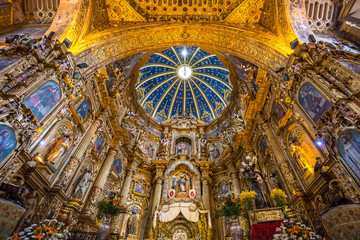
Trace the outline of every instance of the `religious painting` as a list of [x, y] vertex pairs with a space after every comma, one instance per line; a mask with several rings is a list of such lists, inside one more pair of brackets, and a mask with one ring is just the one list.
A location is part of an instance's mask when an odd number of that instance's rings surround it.
[[178, 171], [177, 173], [172, 176], [171, 189], [175, 189], [176, 195], [176, 197], [185, 198], [187, 198], [190, 189], [194, 189], [194, 185], [193, 178], [188, 172], [181, 171]]
[[220, 196], [223, 195], [228, 194], [226, 193], [230, 192], [230, 189], [228, 184], [226, 183], [222, 183], [222, 185], [220, 187], [219, 192]]
[[191, 149], [191, 145], [187, 143], [179, 143], [176, 147], [176, 154], [183, 154], [190, 155]]
[[7, 57], [9, 58], [1, 59], [0, 60], [0, 71], [4, 69], [12, 64], [16, 62], [21, 58], [17, 57]]
[[149, 114], [152, 112], [152, 109], [147, 105], [146, 104], [144, 108], [146, 113]]
[[101, 134], [100, 136], [98, 136], [94, 143], [95, 151], [96, 152], [98, 156], [100, 156], [103, 150], [105, 142], [104, 138]]
[[360, 178], [360, 133], [356, 130], [345, 130], [341, 135], [338, 140], [337, 146], [340, 154], [347, 164], [351, 170], [355, 173], [358, 178]]
[[155, 158], [156, 154], [156, 146], [154, 142], [149, 141], [149, 142], [146, 143], [145, 148], [146, 154], [148, 158], [153, 159]]
[[0, 164], [4, 161], [9, 154], [15, 149], [16, 145], [16, 139], [15, 134], [9, 127], [4, 125], [0, 125]]
[[86, 100], [84, 101], [80, 104], [76, 110], [76, 112], [83, 118], [81, 119], [85, 119], [85, 118], [89, 112], [90, 108], [90, 105], [89, 101]]
[[139, 193], [144, 194], [145, 190], [144, 189], [144, 183], [142, 182], [136, 182], [134, 188], [134, 192], [135, 192]]
[[278, 122], [280, 122], [285, 115], [286, 113], [282, 106], [278, 103], [275, 103], [273, 109], [273, 113]]
[[40, 141], [40, 145], [44, 146], [43, 147], [38, 149], [41, 153], [41, 155], [45, 161], [47, 161], [52, 164], [57, 166], [60, 161], [65, 155], [70, 147], [73, 134], [71, 127], [66, 124], [61, 124], [53, 131], [49, 137], [45, 140]]
[[355, 62], [349, 61], [341, 61], [340, 63], [351, 70], [360, 75], [360, 64]]
[[43, 85], [22, 103], [31, 110], [37, 119], [38, 120], [40, 121], [55, 105], [60, 100], [61, 96], [61, 91], [59, 86], [56, 82], [52, 81], [49, 81]]
[[220, 156], [222, 152], [222, 143], [220, 142], [216, 142], [212, 144], [209, 149], [210, 149], [210, 160], [213, 161], [220, 158]]
[[156, 120], [157, 122], [161, 122], [164, 121], [164, 117], [163, 117], [159, 115], [157, 115]]
[[260, 155], [263, 159], [266, 155], [266, 151], [268, 148], [268, 146], [264, 138], [261, 138], [260, 142], [259, 140], [259, 149]]
[[93, 180], [92, 175], [92, 167], [90, 163], [87, 163], [83, 165], [80, 172], [74, 185], [73, 191], [71, 195], [72, 198], [81, 200], [85, 195], [86, 192], [90, 185]]
[[112, 166], [116, 173], [117, 172], [119, 174], [121, 174], [122, 170], [122, 161], [120, 159], [116, 159], [115, 161], [114, 159], [113, 165], [114, 166]]
[[299, 101], [302, 106], [305, 110], [310, 116], [313, 120], [314, 122], [318, 122], [321, 118], [323, 114], [329, 110], [332, 106], [332, 105], [314, 86], [310, 83], [305, 83], [301, 88], [299, 92]]

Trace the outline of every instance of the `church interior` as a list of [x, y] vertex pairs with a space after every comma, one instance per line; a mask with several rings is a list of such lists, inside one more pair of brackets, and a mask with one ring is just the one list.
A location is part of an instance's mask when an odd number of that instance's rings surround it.
[[205, 240], [336, 239], [351, 240], [360, 239], [360, 2], [353, 0], [0, 0], [0, 239], [61, 239]]

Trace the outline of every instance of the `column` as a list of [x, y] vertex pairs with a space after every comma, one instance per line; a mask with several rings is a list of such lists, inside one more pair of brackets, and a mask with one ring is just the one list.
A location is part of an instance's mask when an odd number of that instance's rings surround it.
[[99, 188], [102, 190], [104, 186], [108, 175], [112, 166], [116, 152], [115, 148], [110, 147], [109, 151], [103, 163], [95, 181], [94, 186], [95, 188]]
[[202, 186], [203, 194], [202, 199], [204, 206], [205, 209], [210, 211], [210, 202], [209, 185], [209, 179], [206, 177], [205, 176], [202, 180]]
[[103, 189], [104, 186], [111, 167], [115, 157], [116, 151], [115, 149], [111, 147], [102, 165], [94, 183], [93, 184], [89, 194], [88, 194], [85, 205], [84, 210], [84, 212], [93, 217], [95, 217], [96, 209], [92, 204], [97, 201], [101, 200], [104, 196]]
[[163, 183], [163, 175], [165, 168], [165, 163], [161, 161], [151, 161], [156, 164], [156, 176], [155, 174], [156, 183], [154, 191], [152, 205], [151, 212], [153, 215], [157, 207], [160, 202], [161, 198], [162, 187]]
[[[121, 193], [122, 198], [121, 203], [122, 205], [126, 206], [127, 204], [127, 199], [129, 194], [131, 183], [133, 179], [134, 171], [135, 170], [137, 166], [137, 162], [129, 160], [128, 166], [128, 170], [127, 168], [126, 174], [122, 188]], [[116, 232], [120, 233], [123, 225], [127, 223], [124, 221], [125, 215], [126, 214], [121, 214], [120, 216], [115, 219], [119, 222], [118, 223], [117, 225], [119, 226]]]
[[235, 195], [240, 195], [241, 191], [240, 189], [240, 185], [237, 174], [235, 170], [235, 166], [234, 168], [233, 163], [229, 163], [227, 166], [230, 172], [230, 175], [232, 183], [234, 190], [235, 191], [233, 191]]
[[137, 165], [136, 162], [130, 162], [129, 160], [129, 164], [124, 181], [124, 183], [122, 187], [121, 195], [122, 197], [121, 204], [126, 205], [127, 201], [127, 200], [129, 193], [130, 188], [134, 173], [134, 169], [135, 169]]
[[59, 171], [57, 183], [58, 184], [62, 186], [66, 186], [69, 182], [73, 176], [77, 167], [85, 152], [90, 142], [97, 130], [100, 124], [100, 120], [99, 119], [95, 119], [92, 124], [88, 129], [87, 131], [80, 142], [77, 146], [74, 152], [70, 158], [68, 162], [64, 168], [63, 171]]
[[161, 196], [162, 185], [163, 179], [159, 177], [159, 178], [156, 179], [156, 184], [153, 197], [152, 209], [151, 213], [153, 214], [155, 211], [157, 207], [160, 202]]
[[283, 151], [276, 138], [274, 133], [268, 123], [263, 123], [263, 127], [268, 138], [269, 142], [279, 164], [280, 168], [280, 169], [287, 182], [289, 183], [289, 187], [291, 188], [289, 192], [293, 194], [299, 190], [301, 189], [301, 188], [295, 178], [294, 174], [290, 165], [287, 157]]

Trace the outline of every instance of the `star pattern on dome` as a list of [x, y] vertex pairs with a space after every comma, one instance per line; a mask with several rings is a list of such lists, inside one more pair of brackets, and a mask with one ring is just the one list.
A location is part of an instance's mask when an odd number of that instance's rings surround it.
[[154, 53], [140, 69], [136, 88], [140, 105], [144, 108], [146, 113], [160, 122], [173, 117], [184, 115], [193, 117], [208, 122], [218, 117], [229, 102], [232, 86], [229, 80], [229, 71], [221, 62], [215, 54], [211, 54], [197, 47], [191, 46], [175, 46], [161, 52]]

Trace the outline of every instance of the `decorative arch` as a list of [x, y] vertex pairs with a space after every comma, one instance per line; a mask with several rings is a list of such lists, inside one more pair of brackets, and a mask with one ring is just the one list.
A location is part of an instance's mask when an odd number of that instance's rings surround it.
[[[290, 46], [284, 45], [282, 41], [274, 42], [272, 37], [262, 33], [262, 40], [256, 39], [259, 33], [250, 32], [242, 29], [229, 28], [223, 25], [211, 24], [204, 25], [195, 23], [192, 25], [175, 23], [163, 25], [161, 24], [154, 25], [150, 24], [141, 28], [131, 28], [127, 29], [127, 34], [123, 34], [120, 28], [105, 32], [101, 35], [87, 35], [81, 45], [79, 44], [70, 49], [75, 54], [77, 54], [77, 61], [86, 62], [89, 66], [84, 73], [85, 76], [90, 74], [97, 69], [119, 59], [135, 54], [146, 51], [156, 51], [173, 46], [180, 45], [185, 45], [198, 46], [205, 50], [213, 49], [231, 54], [236, 55], [268, 71], [272, 71], [280, 65], [285, 64], [287, 57], [285, 56], [291, 52]], [[112, 39], [104, 42], [103, 39]], [[99, 44], [92, 44], [95, 42]]]
[[190, 162], [182, 160], [174, 162], [172, 166], [165, 171], [165, 175], [169, 174], [171, 172], [179, 165], [183, 164], [189, 167], [196, 175], [200, 175], [200, 173], [198, 169], [193, 166]]

